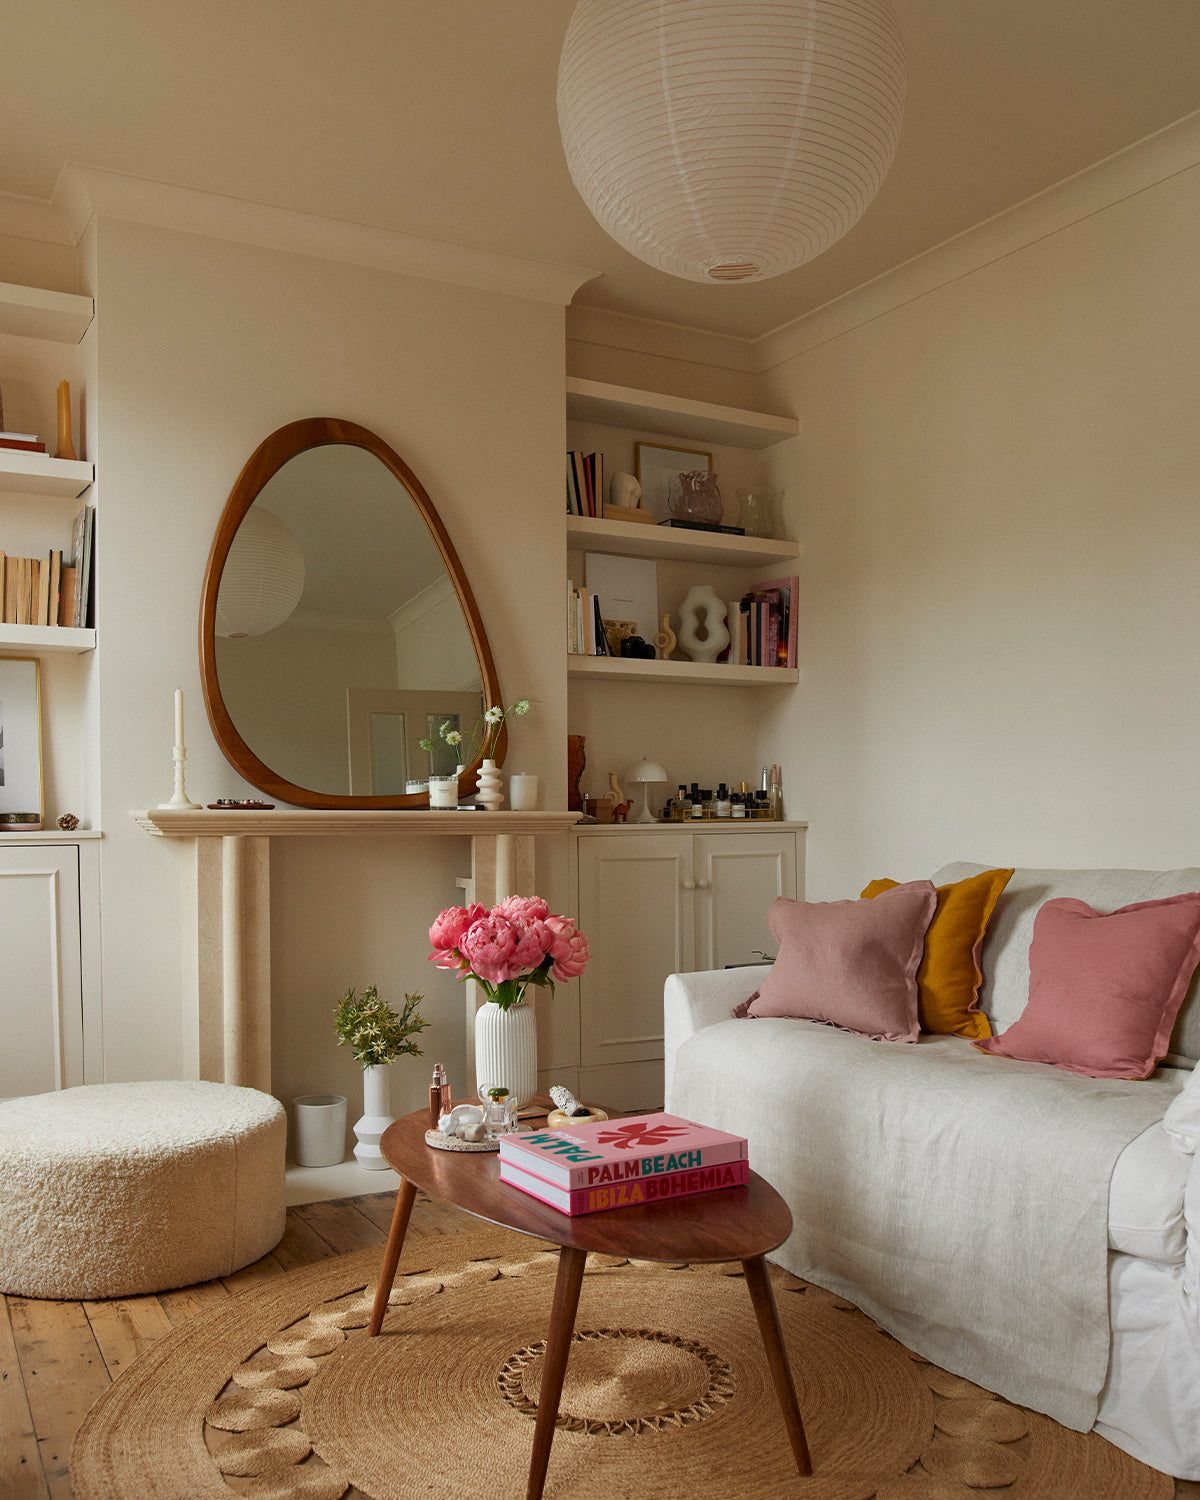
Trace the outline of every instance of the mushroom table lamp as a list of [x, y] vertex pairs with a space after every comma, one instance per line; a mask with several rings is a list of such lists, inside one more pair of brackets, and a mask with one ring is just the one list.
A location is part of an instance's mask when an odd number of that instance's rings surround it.
[[642, 791], [642, 809], [635, 821], [639, 823], [652, 823], [656, 821], [648, 806], [648, 785], [655, 782], [664, 783], [668, 781], [668, 773], [661, 765], [648, 759], [642, 759], [627, 771], [624, 779], [628, 783], [640, 784]]

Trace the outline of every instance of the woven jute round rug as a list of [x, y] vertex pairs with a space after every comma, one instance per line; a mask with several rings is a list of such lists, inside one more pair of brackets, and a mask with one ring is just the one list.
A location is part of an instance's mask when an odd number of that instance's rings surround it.
[[[424, 1239], [406, 1248], [381, 1337], [365, 1337], [380, 1251], [359, 1252], [298, 1271], [232, 1297], [227, 1307], [198, 1316], [151, 1347], [91, 1409], [76, 1438], [70, 1466], [75, 1500], [192, 1500], [239, 1495], [317, 1500], [461, 1500], [466, 1495], [521, 1496], [525, 1490], [557, 1258], [554, 1247], [503, 1230], [481, 1229]], [[1009, 1495], [1037, 1500], [1171, 1500], [1173, 1483], [1096, 1436], [1078, 1434], [1002, 1400], [913, 1356], [850, 1304], [772, 1267], [772, 1278], [814, 1464], [810, 1478], [796, 1474], [740, 1265], [672, 1267], [590, 1256], [544, 1492], [549, 1500], [700, 1500], [707, 1496], [748, 1500], [958, 1500]]]

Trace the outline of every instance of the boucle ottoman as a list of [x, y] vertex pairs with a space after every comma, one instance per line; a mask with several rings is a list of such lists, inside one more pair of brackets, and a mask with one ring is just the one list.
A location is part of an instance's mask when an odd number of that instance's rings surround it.
[[228, 1274], [264, 1255], [277, 1244], [284, 1230], [285, 1111], [274, 1097], [253, 1089], [209, 1082], [166, 1081], [92, 1085], [0, 1102], [0, 1292], [40, 1298], [89, 1299], [131, 1295], [190, 1285]]

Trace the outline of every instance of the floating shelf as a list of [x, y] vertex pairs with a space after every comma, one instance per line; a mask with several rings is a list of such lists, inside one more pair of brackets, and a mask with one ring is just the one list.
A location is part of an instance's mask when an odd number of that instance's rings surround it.
[[800, 681], [798, 668], [767, 667], [629, 658], [602, 657], [567, 654], [567, 677], [667, 683], [762, 687], [792, 685]]
[[745, 448], [761, 449], [798, 435], [800, 422], [796, 419], [686, 399], [575, 377], [566, 377], [566, 410], [569, 418]]
[[94, 481], [94, 465], [84, 461], [51, 458], [44, 454], [0, 448], [0, 490], [75, 499]]
[[79, 343], [94, 317], [94, 303], [90, 297], [0, 282], [0, 333], [66, 343]]
[[589, 517], [567, 516], [567, 547], [625, 556], [746, 567], [775, 565], [795, 559], [800, 553], [800, 543], [785, 539], [768, 539], [706, 532], [624, 521], [609, 521]]
[[31, 654], [37, 656], [60, 654], [81, 654], [95, 650], [97, 630], [71, 627], [0, 624], [0, 656]]

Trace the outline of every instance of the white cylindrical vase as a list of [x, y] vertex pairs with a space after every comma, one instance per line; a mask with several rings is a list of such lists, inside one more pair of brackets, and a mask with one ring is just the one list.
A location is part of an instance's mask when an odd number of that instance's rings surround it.
[[523, 1002], [504, 1010], [490, 999], [477, 1009], [475, 1019], [475, 1063], [477, 1087], [484, 1095], [491, 1087], [506, 1087], [520, 1107], [530, 1101], [537, 1091], [537, 1051], [536, 1018], [532, 1007]]
[[495, 759], [484, 758], [478, 774], [477, 791], [477, 799], [488, 811], [497, 811], [503, 802], [504, 798], [503, 785]]
[[317, 1094], [295, 1097], [293, 1101], [295, 1135], [293, 1145], [296, 1164], [303, 1167], [326, 1167], [340, 1164], [344, 1160], [347, 1107], [347, 1097], [333, 1094]]
[[354, 1131], [357, 1142], [354, 1153], [357, 1164], [367, 1170], [387, 1169], [387, 1164], [379, 1149], [379, 1141], [382, 1134], [393, 1121], [390, 1111], [390, 1064], [363, 1068], [364, 1114], [355, 1124]]

